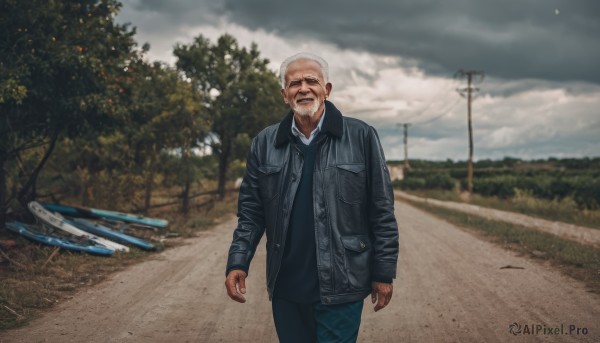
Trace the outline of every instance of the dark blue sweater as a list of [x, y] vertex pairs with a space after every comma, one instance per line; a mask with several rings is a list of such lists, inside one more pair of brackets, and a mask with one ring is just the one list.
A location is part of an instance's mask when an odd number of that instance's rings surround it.
[[274, 296], [298, 303], [313, 303], [320, 300], [319, 287], [317, 268], [315, 234], [313, 200], [313, 177], [317, 147], [316, 138], [308, 145], [298, 144], [304, 159], [301, 178], [298, 187], [292, 207], [290, 222], [285, 243], [282, 262], [274, 290]]

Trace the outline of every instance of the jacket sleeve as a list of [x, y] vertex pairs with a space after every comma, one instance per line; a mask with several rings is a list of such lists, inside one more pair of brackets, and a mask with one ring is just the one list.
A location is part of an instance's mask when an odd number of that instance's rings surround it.
[[248, 274], [249, 267], [259, 242], [265, 230], [265, 224], [263, 206], [259, 191], [258, 170], [257, 143], [257, 138], [254, 138], [247, 158], [246, 171], [240, 188], [238, 200], [238, 224], [233, 234], [233, 239], [229, 251], [226, 272], [226, 276], [232, 269], [239, 269], [243, 270]]
[[374, 256], [372, 270], [372, 280], [382, 282], [391, 282], [396, 276], [396, 271], [399, 248], [399, 239], [397, 223], [394, 212], [394, 196], [389, 173], [386, 163], [385, 157], [377, 133], [373, 127], [370, 127], [368, 137], [369, 157], [368, 178], [369, 192], [368, 190], [369, 200], [368, 204], [369, 221], [374, 252]]

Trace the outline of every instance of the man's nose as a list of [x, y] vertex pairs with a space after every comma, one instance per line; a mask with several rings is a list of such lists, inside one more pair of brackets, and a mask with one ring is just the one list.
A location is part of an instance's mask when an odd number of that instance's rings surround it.
[[309, 92], [309, 87], [307, 82], [303, 81], [302, 80], [300, 88], [300, 92], [305, 93]]

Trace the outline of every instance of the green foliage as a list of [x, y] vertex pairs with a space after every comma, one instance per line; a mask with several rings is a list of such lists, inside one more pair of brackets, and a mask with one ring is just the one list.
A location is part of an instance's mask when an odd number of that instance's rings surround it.
[[[101, 133], [116, 125], [124, 114], [123, 108], [119, 102], [120, 80], [125, 77], [127, 63], [137, 55], [133, 38], [134, 32], [125, 26], [116, 24], [113, 19], [121, 5], [115, 0], [84, 1], [7, 0], [0, 2], [0, 32], [4, 33], [0, 44], [0, 172], [0, 225], [4, 223], [5, 204], [8, 200], [8, 177], [18, 168], [19, 178], [11, 178], [12, 195], [22, 201], [34, 189], [37, 175], [52, 152], [59, 137], [76, 137], [92, 132]], [[47, 148], [29, 171], [21, 168], [22, 155], [29, 149], [35, 149], [42, 146]]]
[[150, 64], [144, 61], [142, 56], [136, 56], [129, 64], [123, 77], [118, 80], [119, 93], [116, 99], [123, 111], [116, 126], [102, 132], [87, 132], [76, 137], [61, 139], [43, 176], [55, 181], [46, 185], [51, 193], [60, 192], [63, 198], [76, 199], [84, 206], [95, 206], [109, 209], [132, 210], [147, 209], [151, 202], [152, 190], [162, 184], [182, 187], [188, 191], [195, 182], [201, 182], [208, 175], [214, 174], [214, 163], [204, 167], [203, 159], [195, 156], [193, 152], [201, 145], [211, 126], [203, 97], [175, 70], [159, 63]]
[[600, 179], [588, 176], [564, 177], [559, 176], [554, 178], [546, 175], [534, 176], [524, 176], [520, 177], [507, 175], [485, 178], [476, 178], [474, 181], [474, 192], [484, 196], [496, 196], [502, 198], [510, 198], [516, 196], [516, 190], [521, 190], [526, 191], [535, 196], [540, 198], [551, 199], [562, 199], [570, 197], [577, 203], [580, 208], [586, 208], [593, 209], [597, 208], [600, 203]]
[[228, 179], [233, 181], [237, 179], [238, 178], [243, 178], [246, 169], [246, 165], [245, 161], [239, 160], [240, 159], [233, 161], [230, 168], [230, 172], [228, 176]]
[[519, 212], [527, 211], [543, 215], [547, 217], [550, 216], [563, 217], [571, 216], [579, 211], [578, 204], [570, 197], [564, 197], [561, 199], [555, 198], [552, 200], [547, 200], [536, 198], [531, 190], [525, 190], [515, 189], [515, 194], [511, 201], [512, 204], [516, 207]]
[[412, 172], [408, 172], [406, 177], [402, 180], [398, 180], [394, 182], [394, 186], [409, 190], [429, 189], [452, 190], [456, 187], [456, 181], [452, 178], [446, 173], [419, 173], [418, 176], [413, 176]]
[[392, 183], [394, 187], [398, 187], [401, 189], [408, 190], [412, 190], [425, 189], [426, 181], [424, 178], [412, 177], [408, 178], [404, 178], [403, 180], [396, 180]]
[[[596, 209], [600, 207], [600, 158], [562, 159], [537, 160], [528, 162], [517, 159], [507, 158], [499, 161], [484, 160], [475, 163], [473, 187], [474, 193], [488, 197], [497, 197], [503, 199], [510, 199], [515, 197], [520, 190], [534, 197], [551, 201], [566, 199], [575, 203], [579, 209]], [[458, 182], [461, 189], [466, 189], [467, 168], [460, 162], [453, 162], [449, 160], [441, 162], [415, 160], [410, 162], [413, 167], [405, 176], [405, 180], [394, 183], [396, 187], [411, 190], [423, 190], [427, 189], [436, 190], [445, 189], [449, 190], [453, 188], [450, 181]]]
[[436, 189], [451, 190], [455, 188], [456, 181], [447, 174], [443, 173], [444, 174], [433, 174], [426, 178], [426, 182], [425, 187], [429, 189]]
[[475, 178], [473, 181], [473, 191], [478, 194], [485, 196], [497, 196], [503, 198], [508, 198], [514, 196], [514, 190], [516, 186], [517, 182], [517, 178], [513, 176], [496, 176], [498, 177], [486, 178]]
[[[1, 136], [7, 135], [27, 146], [28, 141], [38, 136], [57, 131], [75, 135], [84, 129], [97, 128], [110, 121], [119, 112], [114, 98], [118, 91], [116, 82], [123, 74], [123, 67], [134, 52], [133, 32], [124, 26], [115, 24], [113, 20], [121, 4], [113, 0], [87, 1], [29, 1], [7, 0], [0, 5], [0, 13], [4, 13], [0, 20], [0, 32], [6, 33], [0, 47], [0, 86], [1, 94], [0, 109], [4, 118]], [[10, 144], [10, 140], [5, 140], [1, 149], [10, 152], [21, 147]]]
[[219, 190], [223, 197], [226, 177], [231, 159], [244, 157], [248, 147], [249, 137], [253, 137], [263, 128], [277, 121], [287, 109], [280, 98], [280, 88], [276, 75], [267, 68], [269, 61], [260, 57], [256, 44], [252, 44], [251, 49], [240, 48], [235, 38], [225, 33], [213, 46], [208, 39], [201, 36], [196, 37], [193, 43], [188, 45], [177, 45], [173, 53], [178, 59], [176, 65], [191, 80], [193, 84], [205, 97], [212, 122], [211, 131], [215, 138], [211, 143], [212, 150], [219, 156]]

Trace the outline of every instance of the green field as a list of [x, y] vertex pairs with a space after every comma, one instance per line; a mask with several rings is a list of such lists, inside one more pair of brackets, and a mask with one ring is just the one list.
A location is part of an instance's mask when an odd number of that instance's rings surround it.
[[461, 201], [483, 206], [522, 213], [547, 219], [561, 221], [600, 229], [600, 158], [562, 159], [554, 159], [530, 161], [509, 158], [499, 161], [484, 160], [474, 163], [473, 195], [465, 196], [467, 177], [467, 169], [466, 162], [454, 162], [450, 160], [441, 162], [415, 160], [410, 162], [412, 169], [406, 172], [403, 180], [394, 181], [395, 187], [416, 195], [451, 201]]

